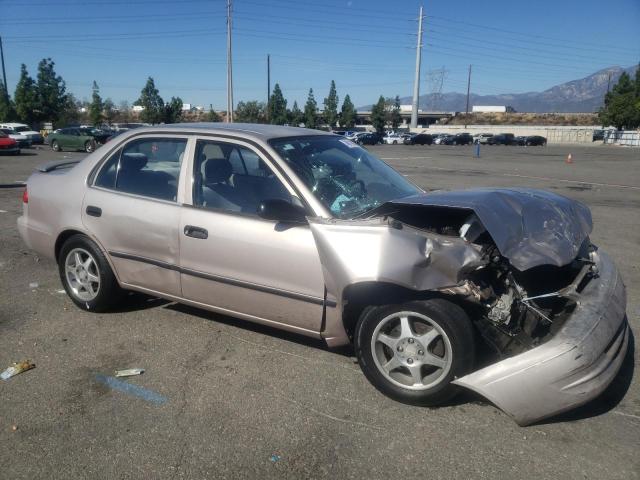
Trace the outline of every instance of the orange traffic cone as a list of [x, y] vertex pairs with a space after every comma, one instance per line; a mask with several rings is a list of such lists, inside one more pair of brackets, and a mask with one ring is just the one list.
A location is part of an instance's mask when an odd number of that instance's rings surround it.
[[565, 162], [568, 164], [572, 164], [573, 162], [572, 158], [572, 154], [570, 153], [569, 153], [566, 158]]

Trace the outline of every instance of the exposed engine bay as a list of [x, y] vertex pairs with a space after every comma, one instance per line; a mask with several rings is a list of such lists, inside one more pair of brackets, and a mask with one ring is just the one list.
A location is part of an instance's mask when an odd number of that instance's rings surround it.
[[457, 209], [446, 207], [416, 207], [402, 209], [389, 213], [389, 218], [437, 235], [458, 237], [481, 248], [482, 262], [473, 271], [467, 272], [465, 278], [456, 286], [439, 289], [444, 294], [462, 299], [467, 310], [476, 313], [472, 317], [481, 336], [492, 351], [502, 358], [516, 354], [539, 345], [552, 336], [562, 325], [575, 306], [575, 294], [580, 292], [591, 278], [597, 275], [597, 270], [589, 255], [596, 247], [591, 244], [588, 238], [584, 240], [575, 259], [565, 266], [541, 265], [520, 272], [502, 255], [476, 214], [465, 209]]

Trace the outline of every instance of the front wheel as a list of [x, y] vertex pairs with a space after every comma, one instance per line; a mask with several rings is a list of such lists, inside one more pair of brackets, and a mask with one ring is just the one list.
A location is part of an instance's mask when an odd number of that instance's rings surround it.
[[82, 309], [98, 312], [107, 311], [116, 305], [122, 296], [123, 291], [119, 286], [107, 260], [98, 246], [85, 235], [78, 234], [71, 237], [63, 244], [58, 259], [59, 274], [63, 285], [67, 293], [73, 302]]
[[402, 304], [371, 307], [365, 310], [357, 324], [355, 335], [355, 349], [361, 369], [373, 386], [386, 395], [403, 403], [418, 405], [436, 405], [450, 400], [459, 390], [450, 382], [472, 370], [475, 356], [474, 341], [471, 322], [464, 311], [458, 306], [443, 299], [433, 299], [425, 301], [413, 301]]
[[52, 140], [51, 146], [52, 150], [57, 151], [55, 152], [59, 152], [62, 150], [59, 144], [55, 139], [53, 142]]
[[84, 147], [85, 152], [90, 153], [92, 153], [95, 149], [95, 141], [91, 140], [89, 140], [85, 142]]

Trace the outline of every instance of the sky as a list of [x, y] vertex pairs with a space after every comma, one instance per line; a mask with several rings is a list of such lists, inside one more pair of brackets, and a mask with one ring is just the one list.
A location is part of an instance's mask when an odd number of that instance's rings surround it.
[[[424, 5], [424, 29], [420, 93], [466, 91], [468, 67], [472, 64], [471, 92], [479, 94], [517, 93], [543, 90], [560, 83], [583, 77], [614, 64], [627, 67], [640, 62], [640, 0], [496, 1], [344, 0], [233, 0], [233, 67], [234, 101], [267, 100], [266, 56], [271, 55], [271, 84], [279, 83], [291, 107], [295, 99], [302, 108], [311, 87], [320, 106], [334, 79], [341, 102], [347, 93], [357, 107], [375, 102], [379, 96], [411, 96], [413, 87], [419, 6]], [[90, 99], [92, 81], [97, 81], [103, 98], [134, 103], [149, 76], [153, 77], [163, 99], [178, 96], [185, 102], [221, 110], [226, 108], [226, 0], [0, 0], [0, 35], [3, 41], [9, 91], [14, 92], [22, 62], [35, 78], [39, 59], [52, 57], [70, 92], [80, 99]]]

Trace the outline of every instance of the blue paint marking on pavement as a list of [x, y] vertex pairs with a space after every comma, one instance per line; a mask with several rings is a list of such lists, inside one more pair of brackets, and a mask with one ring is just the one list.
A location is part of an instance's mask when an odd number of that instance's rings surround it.
[[99, 382], [106, 385], [111, 388], [143, 399], [154, 404], [159, 405], [166, 403], [169, 399], [153, 391], [116, 379], [116, 378], [100, 374], [96, 374], [95, 379]]

